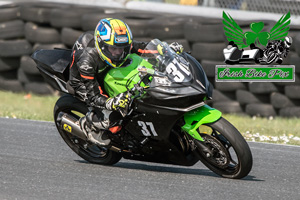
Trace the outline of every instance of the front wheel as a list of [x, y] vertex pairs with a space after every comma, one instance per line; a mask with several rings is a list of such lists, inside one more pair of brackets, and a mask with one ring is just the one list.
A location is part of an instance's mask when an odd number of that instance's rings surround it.
[[87, 161], [93, 163], [107, 165], [112, 165], [116, 163], [121, 159], [121, 155], [117, 153], [105, 148], [101, 148], [94, 144], [87, 143], [86, 141], [79, 138], [69, 133], [62, 128], [60, 122], [59, 117], [61, 113], [66, 113], [74, 118], [79, 120], [79, 118], [85, 115], [88, 111], [88, 109], [84, 103], [74, 97], [70, 95], [65, 95], [60, 97], [55, 106], [54, 111], [54, 120], [57, 128], [61, 136], [68, 145], [74, 152]]
[[253, 164], [252, 155], [250, 149], [247, 143], [243, 137], [237, 129], [224, 118], [220, 118], [219, 120], [213, 123], [200, 126], [199, 131], [207, 147], [211, 150], [212, 154], [208, 154], [204, 151], [202, 151], [199, 141], [195, 141], [197, 148], [197, 154], [201, 162], [210, 169], [217, 174], [223, 177], [229, 178], [238, 179], [242, 178], [248, 175], [252, 168], [252, 162]]

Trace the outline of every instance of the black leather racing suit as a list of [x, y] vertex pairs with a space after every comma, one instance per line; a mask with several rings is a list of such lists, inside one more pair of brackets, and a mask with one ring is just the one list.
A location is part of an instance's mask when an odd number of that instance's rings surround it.
[[[86, 103], [88, 106], [93, 108], [93, 112], [89, 112], [87, 115], [87, 122], [89, 127], [93, 127], [91, 125], [99, 129], [106, 129], [110, 126], [111, 122], [119, 120], [120, 114], [117, 112], [112, 112], [105, 109], [105, 103], [108, 98], [104, 89], [103, 84], [104, 78], [106, 74], [110, 68], [100, 57], [95, 46], [95, 44], [93, 32], [86, 32], [81, 35], [75, 43], [72, 49], [72, 61], [70, 65], [70, 71], [69, 80], [67, 86], [68, 91]], [[133, 41], [133, 47], [130, 53], [138, 53], [146, 47], [147, 43]], [[122, 66], [126, 66], [131, 61], [127, 60]]]
[[[108, 97], [107, 96], [103, 86], [103, 80], [105, 75], [110, 68], [100, 57], [95, 46], [95, 44], [93, 32], [87, 32], [82, 34], [75, 43], [72, 49], [72, 62], [70, 66], [70, 75], [68, 84], [68, 88], [69, 92], [80, 98], [82, 100], [87, 103], [88, 106], [94, 107], [103, 108]], [[139, 54], [139, 49], [144, 49], [148, 43], [143, 42], [139, 42], [133, 41], [133, 47], [130, 53], [135, 53]], [[126, 65], [126, 62], [123, 64]]]

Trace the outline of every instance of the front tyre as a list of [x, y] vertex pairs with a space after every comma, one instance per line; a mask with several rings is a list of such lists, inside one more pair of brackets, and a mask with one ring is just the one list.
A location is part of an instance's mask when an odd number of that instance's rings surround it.
[[[242, 178], [248, 175], [252, 168], [252, 162], [253, 164], [252, 155], [250, 149], [247, 143], [243, 137], [237, 129], [224, 118], [220, 118], [219, 120], [213, 123], [209, 124], [205, 124], [206, 127], [201, 126], [199, 130], [202, 137], [206, 146], [214, 153], [211, 155], [209, 155], [200, 149], [199, 141], [194, 141], [197, 146], [197, 154], [201, 162], [207, 167], [217, 174], [223, 177], [229, 178], [238, 179]], [[203, 131], [203, 129], [207, 129], [207, 126], [210, 130]]]
[[64, 140], [73, 151], [82, 158], [87, 161], [93, 163], [107, 165], [112, 165], [116, 163], [121, 159], [121, 155], [117, 153], [105, 148], [101, 148], [94, 144], [90, 144], [83, 140], [65, 131], [61, 126], [59, 118], [59, 113], [66, 113], [72, 116], [77, 119], [85, 115], [88, 111], [87, 106], [82, 102], [76, 98], [70, 95], [65, 95], [60, 97], [56, 103], [54, 110], [54, 119], [57, 129]]

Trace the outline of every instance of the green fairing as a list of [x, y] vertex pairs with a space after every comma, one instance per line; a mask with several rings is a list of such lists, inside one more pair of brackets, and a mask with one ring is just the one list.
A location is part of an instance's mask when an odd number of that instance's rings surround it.
[[[194, 138], [198, 140], [203, 141], [202, 137], [200, 135], [197, 131], [198, 128], [203, 124], [211, 123], [216, 121], [221, 117], [222, 113], [219, 111], [207, 105], [203, 105], [205, 106], [200, 107], [189, 112], [184, 115], [185, 125], [181, 128], [188, 133]], [[196, 121], [197, 123], [194, 124], [192, 123]]]
[[138, 66], [144, 66], [144, 67], [152, 69], [152, 65], [148, 62], [136, 54], [131, 54], [128, 59], [132, 61], [129, 66], [117, 68], [113, 68], [110, 70], [108, 72], [104, 79], [104, 86], [105, 90], [111, 98], [112, 97], [113, 97], [120, 93], [126, 92], [127, 91], [126, 87], [125, 87], [128, 80], [132, 78], [134, 78], [133, 79], [128, 88], [133, 88], [134, 84], [135, 84], [141, 79], [138, 75], [138, 69], [137, 71]]

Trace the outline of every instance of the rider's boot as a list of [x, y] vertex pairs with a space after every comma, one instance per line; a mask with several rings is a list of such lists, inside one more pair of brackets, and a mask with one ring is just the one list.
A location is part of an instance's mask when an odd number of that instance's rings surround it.
[[80, 117], [79, 123], [82, 130], [85, 134], [87, 136], [87, 140], [93, 143], [104, 147], [109, 145], [111, 141], [106, 134], [106, 133], [102, 128], [102, 130], [97, 128], [93, 125], [92, 118], [93, 113], [88, 113], [87, 115], [81, 118]]

